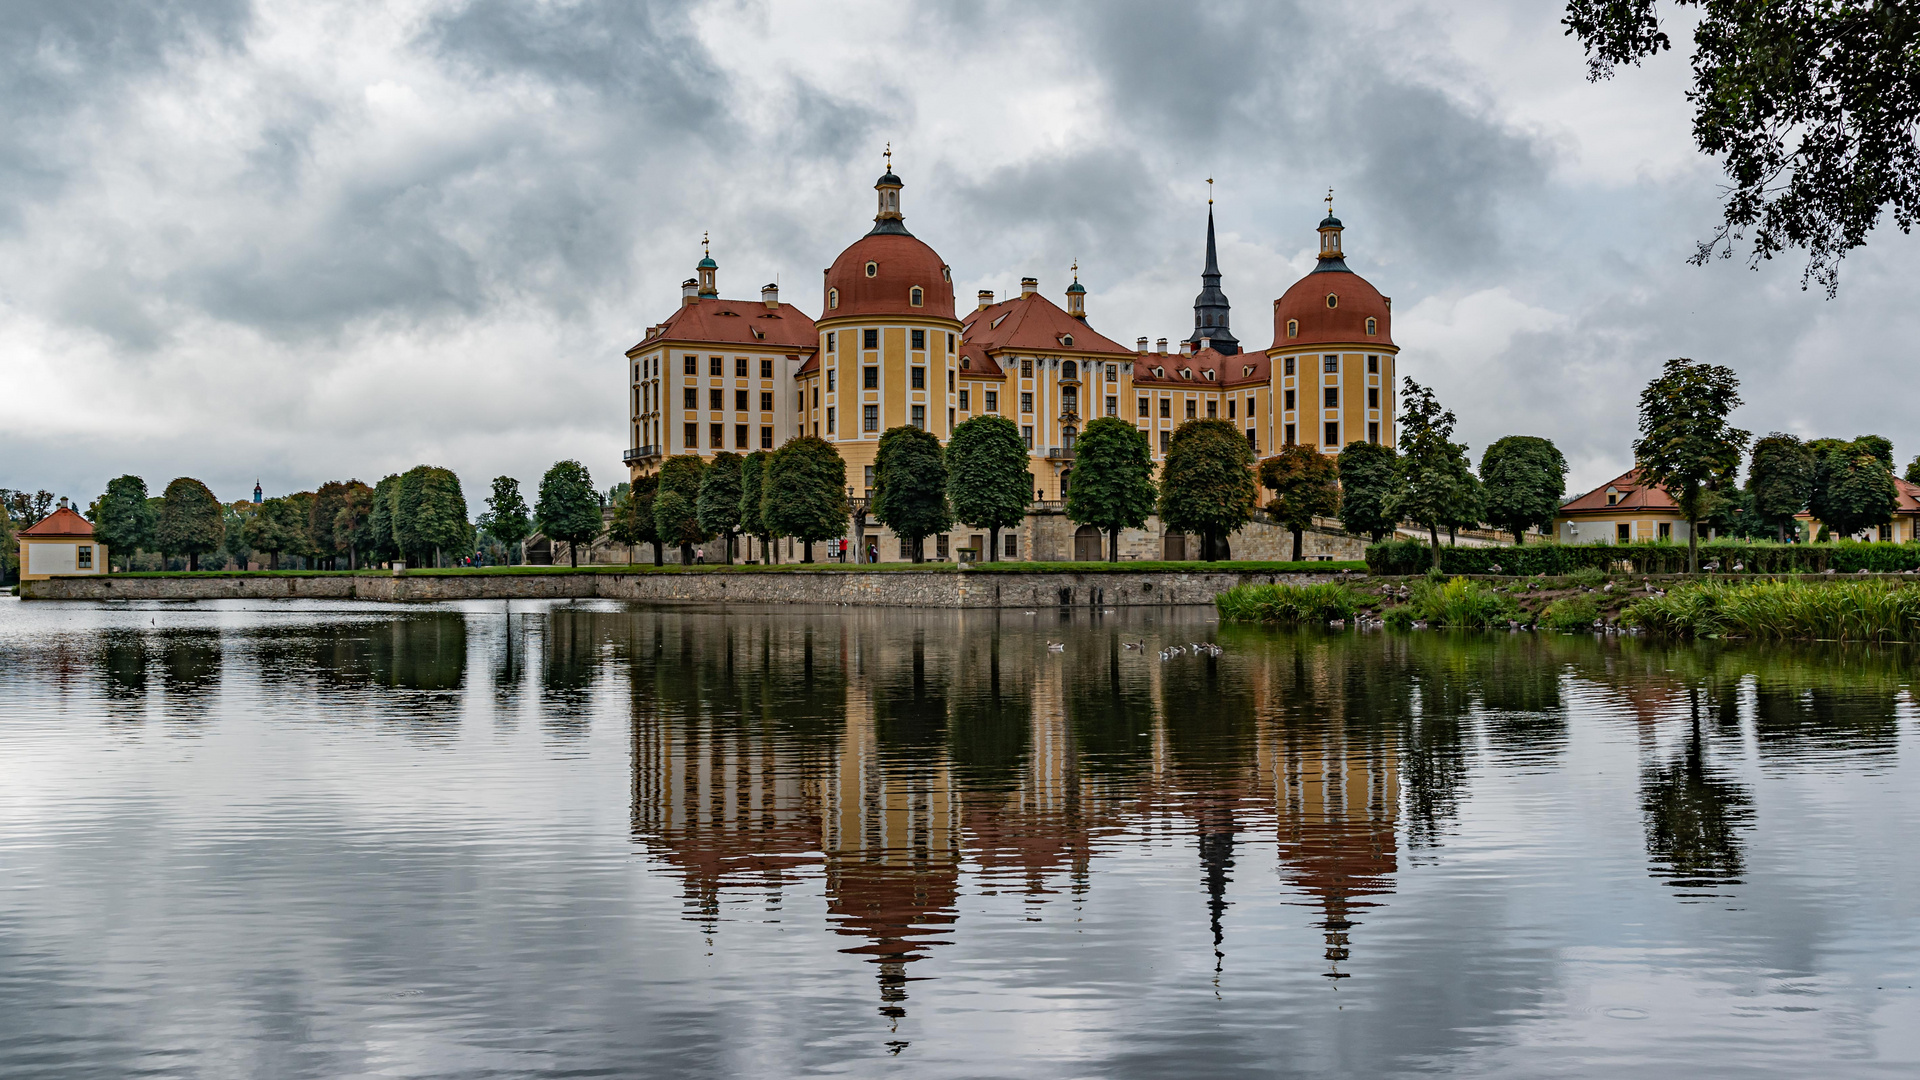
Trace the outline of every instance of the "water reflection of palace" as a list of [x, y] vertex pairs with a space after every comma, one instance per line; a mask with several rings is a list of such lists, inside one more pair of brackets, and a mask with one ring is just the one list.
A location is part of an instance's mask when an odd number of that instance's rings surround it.
[[[1393, 726], [1344, 717], [1345, 696], [1363, 680], [1340, 664], [1265, 663], [1259, 655], [1164, 665], [1120, 646], [1049, 655], [1034, 635], [968, 625], [903, 638], [864, 633], [857, 620], [823, 631], [782, 630], [767, 622], [715, 620], [656, 620], [634, 646], [633, 811], [634, 834], [684, 878], [691, 917], [717, 923], [725, 890], [761, 890], [774, 897], [801, 873], [823, 877], [832, 928], [859, 941], [845, 950], [877, 963], [883, 1012], [899, 1015], [912, 965], [952, 931], [964, 873], [977, 876], [983, 888], [1023, 890], [1033, 903], [1088, 889], [1090, 860], [1099, 838], [1145, 827], [1194, 835], [1216, 954], [1223, 949], [1235, 852], [1273, 835], [1283, 875], [1316, 911], [1330, 974], [1339, 977], [1357, 911], [1392, 889], [1400, 784]], [[1295, 713], [1272, 705], [1286, 701], [1311, 703]]]

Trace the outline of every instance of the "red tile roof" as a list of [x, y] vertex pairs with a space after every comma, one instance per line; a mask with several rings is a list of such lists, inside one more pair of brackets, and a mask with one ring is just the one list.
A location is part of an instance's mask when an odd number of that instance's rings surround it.
[[[1655, 511], [1678, 512], [1677, 504], [1663, 488], [1641, 484], [1635, 468], [1591, 491], [1566, 502], [1559, 508], [1562, 514], [1619, 512], [1624, 511]], [[1617, 502], [1609, 505], [1606, 493], [1610, 487], [1620, 496]]]
[[72, 509], [63, 506], [28, 528], [20, 530], [19, 536], [54, 537], [92, 537], [94, 532], [92, 524]]
[[1896, 475], [1894, 481], [1896, 489], [1896, 513], [1909, 514], [1920, 514], [1920, 486], [1909, 482]]
[[[1191, 354], [1147, 352], [1134, 354], [1133, 382], [1136, 386], [1215, 389], [1267, 382], [1270, 369], [1269, 359], [1264, 353], [1244, 352], [1228, 356], [1210, 347]], [[1164, 371], [1164, 375], [1155, 375], [1156, 370]], [[1214, 373], [1211, 381], [1207, 377], [1208, 372]]]
[[1012, 298], [968, 314], [963, 318], [963, 353], [970, 345], [976, 358], [988, 353], [1021, 352], [1063, 353], [1072, 352], [1131, 358], [1135, 351], [1105, 337], [1040, 294], [1036, 292]]
[[813, 320], [793, 305], [784, 303], [773, 309], [761, 301], [706, 298], [691, 304], [684, 304], [629, 351], [628, 356], [649, 345], [667, 340], [769, 349], [814, 350], [818, 344]]
[[[1390, 301], [1360, 275], [1344, 270], [1313, 270], [1294, 284], [1274, 304], [1274, 349], [1325, 344], [1359, 344], [1392, 347]], [[1366, 335], [1365, 321], [1370, 316], [1377, 320], [1375, 335]], [[1289, 319], [1299, 322], [1298, 335], [1290, 338], [1286, 333]], [[1334, 297], [1334, 306], [1328, 307], [1328, 296]]]
[[[826, 271], [822, 301], [823, 319], [871, 315], [924, 316], [950, 319], [954, 317], [953, 289], [946, 265], [932, 248], [914, 236], [903, 233], [869, 233], [843, 251]], [[911, 288], [917, 285], [923, 289], [922, 305], [911, 305]], [[829, 291], [839, 290], [839, 307], [827, 307]], [[868, 278], [865, 266], [873, 262], [876, 275]]]

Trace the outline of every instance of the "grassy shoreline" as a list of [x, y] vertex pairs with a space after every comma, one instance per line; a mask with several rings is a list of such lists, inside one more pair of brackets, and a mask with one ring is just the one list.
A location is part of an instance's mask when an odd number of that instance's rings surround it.
[[[597, 564], [589, 566], [516, 566], [406, 570], [405, 577], [456, 576], [605, 574], [697, 574], [871, 572], [896, 573], [1072, 573], [1121, 574], [1151, 572], [1274, 573], [1365, 573], [1365, 564], [1359, 561], [1281, 562], [1236, 561], [1204, 562], [1134, 561], [1112, 562], [1008, 562], [964, 565], [952, 563], [904, 563], [848, 564], [827, 562], [771, 564], [703, 564], [694, 566], [638, 564]], [[354, 571], [282, 570], [138, 571], [105, 575], [115, 578], [181, 578], [192, 579], [310, 577], [392, 577], [392, 571], [363, 569]]]

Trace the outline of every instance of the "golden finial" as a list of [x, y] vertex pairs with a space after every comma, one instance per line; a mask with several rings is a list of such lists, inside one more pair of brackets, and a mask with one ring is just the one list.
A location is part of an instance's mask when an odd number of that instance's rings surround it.
[[891, 155], [890, 140], [886, 143], [886, 147], [883, 155], [886, 161], [886, 170], [891, 173]]
[[1332, 216], [1333, 210], [1333, 188], [1329, 187], [1325, 201], [1327, 205], [1328, 216]]
[[1210, 177], [1205, 181], [1209, 186], [1209, 196], [1207, 201], [1209, 206], [1213, 205], [1214, 201], [1213, 196], [1213, 191], [1214, 179]]
[[1077, 284], [1077, 257], [1070, 268], [1073, 274], [1073, 279]]
[[709, 234], [707, 231], [703, 231], [703, 256], [710, 257], [710, 245]]

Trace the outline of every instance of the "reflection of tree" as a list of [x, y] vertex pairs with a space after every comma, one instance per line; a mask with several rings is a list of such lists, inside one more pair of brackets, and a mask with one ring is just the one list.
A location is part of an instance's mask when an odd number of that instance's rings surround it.
[[1671, 885], [1682, 888], [1710, 888], [1716, 885], [1738, 884], [1744, 867], [1739, 830], [1752, 826], [1752, 800], [1743, 788], [1706, 767], [1699, 702], [1696, 696], [1688, 740], [1678, 760], [1646, 767], [1642, 777], [1642, 806], [1646, 819], [1647, 844], [1654, 874], [1671, 878]]
[[170, 715], [194, 718], [205, 710], [205, 696], [219, 684], [222, 667], [222, 648], [218, 630], [170, 630], [160, 639], [162, 680]]
[[143, 633], [125, 630], [110, 630], [103, 635], [100, 664], [104, 680], [105, 696], [109, 702], [118, 705], [136, 704], [144, 700], [147, 689], [148, 667], [150, 660], [146, 637]]
[[554, 607], [546, 620], [541, 689], [542, 716], [548, 729], [558, 736], [583, 737], [589, 724], [589, 710], [592, 692], [598, 672], [597, 631], [600, 612], [567, 607]]

